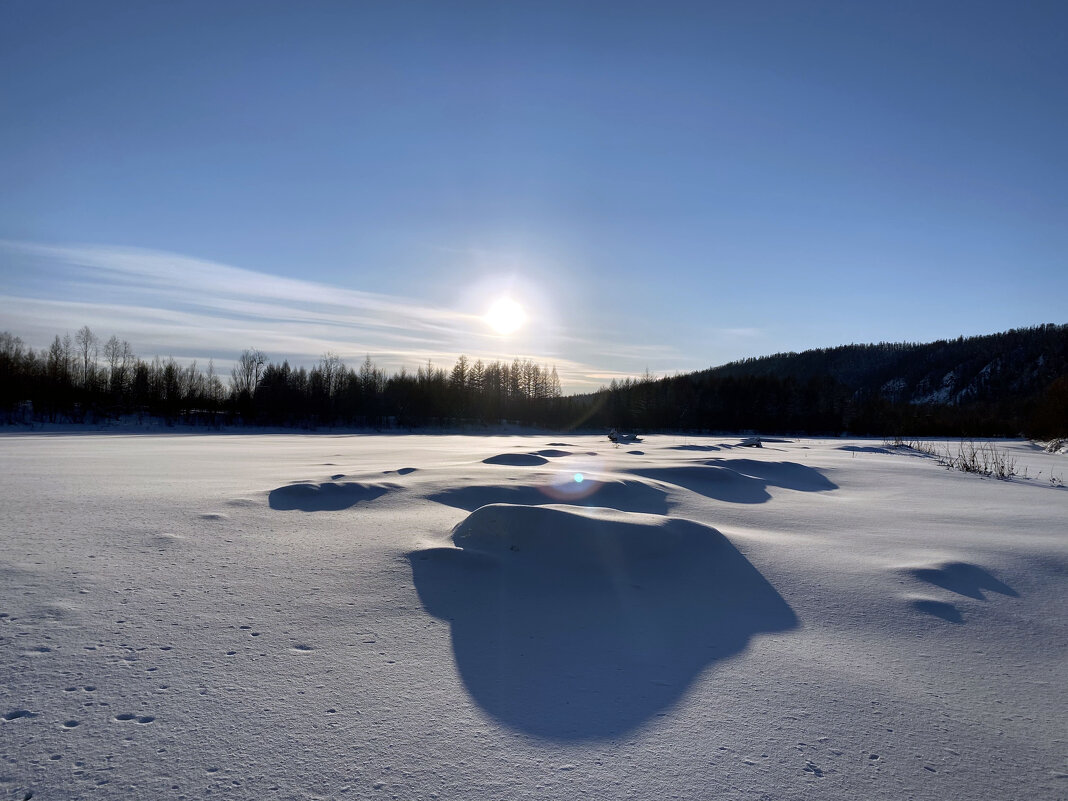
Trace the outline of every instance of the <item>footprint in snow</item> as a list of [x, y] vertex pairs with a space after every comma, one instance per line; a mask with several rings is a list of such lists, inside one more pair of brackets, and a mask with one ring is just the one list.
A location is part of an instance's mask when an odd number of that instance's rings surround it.
[[5, 713], [2, 717], [3, 721], [8, 722], [23, 718], [33, 718], [37, 717], [37, 714], [25, 709], [16, 709]]
[[122, 713], [115, 716], [115, 720], [122, 722], [129, 722], [131, 721], [138, 724], [149, 724], [155, 721], [155, 717], [150, 715], [135, 715], [131, 713]]

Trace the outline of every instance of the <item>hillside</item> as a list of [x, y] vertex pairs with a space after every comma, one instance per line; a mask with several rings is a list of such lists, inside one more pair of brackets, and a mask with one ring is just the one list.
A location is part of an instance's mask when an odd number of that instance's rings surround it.
[[1068, 430], [1068, 326], [1051, 324], [983, 336], [921, 344], [903, 343], [857, 344], [749, 359], [690, 374], [648, 382], [624, 382], [607, 390], [602, 398], [589, 397], [592, 404], [608, 408], [608, 423], [633, 427], [776, 431], [826, 433], [845, 430], [862, 434], [910, 433], [960, 435], [1013, 435], [1056, 436]]

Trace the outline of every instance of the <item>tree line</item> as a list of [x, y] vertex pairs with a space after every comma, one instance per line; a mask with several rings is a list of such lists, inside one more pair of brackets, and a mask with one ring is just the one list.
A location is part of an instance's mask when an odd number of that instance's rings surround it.
[[132, 416], [195, 424], [260, 425], [301, 427], [348, 426], [384, 429], [511, 422], [560, 430], [616, 428], [620, 430], [934, 436], [1008, 436], [1061, 437], [1068, 434], [1068, 326], [1049, 325], [992, 335], [923, 344], [852, 345], [745, 360], [698, 372], [658, 378], [648, 375], [616, 381], [594, 393], [563, 397], [556, 369], [525, 360], [483, 362], [460, 355], [450, 370], [428, 364], [387, 375], [368, 357], [355, 369], [335, 354], [327, 353], [311, 368], [270, 361], [259, 349], [244, 350], [224, 378], [212, 363], [179, 365], [173, 358], [143, 360], [115, 336], [102, 343], [88, 327], [53, 340], [51, 347], [36, 351], [8, 332], [0, 333], [0, 422], [103, 422]]
[[172, 358], [139, 359], [128, 342], [112, 336], [104, 342], [86, 326], [72, 335], [56, 336], [49, 347], [36, 351], [10, 332], [0, 332], [0, 412], [8, 422], [103, 422], [131, 417], [157, 417], [173, 423], [246, 424], [308, 427], [329, 426], [410, 427], [474, 422], [495, 423], [506, 420], [549, 426], [562, 393], [556, 368], [517, 358], [512, 363], [472, 361], [462, 354], [449, 371], [429, 363], [388, 376], [367, 356], [356, 370], [336, 354], [327, 353], [310, 369], [272, 361], [258, 349], [243, 350], [225, 380], [213, 363], [181, 365]]
[[599, 411], [590, 417], [603, 425], [650, 430], [740, 431], [770, 433], [993, 437], [1028, 436], [1045, 439], [1068, 436], [1068, 325], [1049, 324], [988, 335], [924, 343], [886, 343], [842, 346], [747, 359], [702, 371], [658, 379], [625, 380], [585, 399]]

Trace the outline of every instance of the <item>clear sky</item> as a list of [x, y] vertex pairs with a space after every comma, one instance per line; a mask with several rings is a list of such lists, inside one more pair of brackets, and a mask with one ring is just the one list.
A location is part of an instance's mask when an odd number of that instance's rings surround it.
[[[99, 336], [128, 338], [139, 354], [228, 361], [247, 346], [309, 366], [328, 350], [356, 364], [366, 353], [387, 370], [426, 362], [449, 368], [458, 353], [485, 358], [527, 357], [558, 367], [566, 391], [596, 387], [615, 375], [685, 372], [748, 356], [857, 342], [925, 341], [1068, 319], [1068, 2], [605, 2], [143, 2], [4, 0], [0, 10], [0, 326], [38, 347], [87, 323]], [[482, 315], [503, 294], [526, 307], [527, 323], [508, 337], [487, 326]]]

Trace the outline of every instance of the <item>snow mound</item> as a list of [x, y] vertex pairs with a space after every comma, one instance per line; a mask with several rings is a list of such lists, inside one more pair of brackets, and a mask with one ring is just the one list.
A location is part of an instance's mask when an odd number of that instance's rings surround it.
[[503, 503], [526, 506], [543, 505], [564, 502], [576, 506], [610, 508], [622, 511], [665, 515], [668, 511], [667, 491], [644, 481], [575, 473], [551, 477], [539, 484], [475, 485], [449, 488], [429, 496], [430, 500], [473, 512], [483, 506]]
[[512, 466], [537, 466], [547, 464], [548, 460], [542, 456], [536, 454], [522, 453], [504, 453], [481, 460], [486, 464]]
[[300, 482], [277, 488], [269, 493], [269, 507], [276, 510], [297, 510], [306, 512], [323, 511], [339, 511], [376, 498], [397, 487], [389, 484], [367, 484], [352, 482], [337, 483], [327, 482], [319, 484], [307, 482]]
[[747, 476], [761, 480], [768, 485], [797, 491], [812, 492], [821, 492], [834, 490], [838, 488], [836, 484], [828, 479], [820, 470], [797, 462], [781, 461], [767, 461], [751, 459], [730, 459], [716, 458], [705, 462], [707, 466], [728, 468]]
[[622, 562], [640, 565], [642, 570], [651, 570], [651, 560], [673, 557], [686, 559], [686, 548], [699, 549], [711, 537], [722, 537], [715, 530], [684, 521], [653, 515], [638, 515], [601, 508], [581, 509], [562, 505], [524, 506], [509, 504], [493, 504], [479, 507], [453, 529], [452, 539], [455, 544], [468, 552], [522, 559], [542, 560], [554, 569], [570, 566], [601, 567]]
[[615, 737], [639, 727], [682, 699], [692, 682], [706, 669], [745, 650], [754, 634], [789, 631], [799, 623], [792, 609], [752, 564], [716, 529], [683, 519], [563, 505], [529, 506], [494, 504], [476, 509], [451, 532], [456, 548], [433, 548], [409, 553], [415, 587], [427, 612], [450, 622], [455, 662], [468, 693], [485, 711], [509, 727], [531, 734], [569, 740]]
[[631, 473], [680, 487], [703, 496], [732, 503], [755, 504], [770, 500], [769, 486], [805, 492], [823, 492], [837, 489], [837, 485], [826, 478], [820, 470], [794, 462], [768, 462], [750, 459], [713, 459], [701, 464], [631, 469]]

